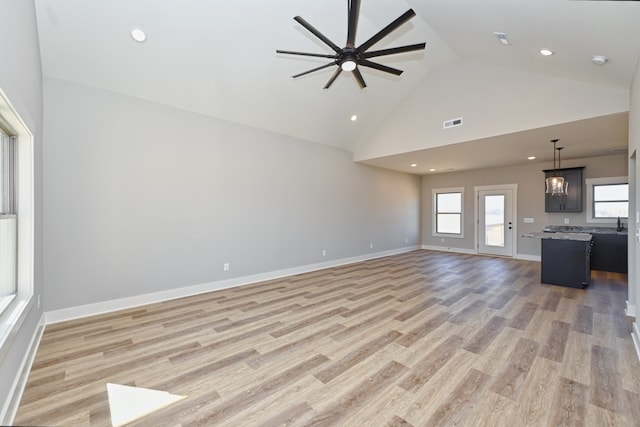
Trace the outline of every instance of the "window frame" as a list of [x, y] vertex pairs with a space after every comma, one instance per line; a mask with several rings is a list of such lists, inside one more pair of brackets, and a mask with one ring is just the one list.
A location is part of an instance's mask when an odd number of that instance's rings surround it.
[[[595, 211], [594, 188], [598, 186], [607, 185], [614, 185], [629, 184], [628, 180], [628, 176], [618, 176], [616, 177], [594, 178], [585, 179], [585, 182], [587, 191], [586, 210], [587, 208], [586, 219], [586, 223], [613, 224], [617, 223], [617, 217], [609, 218], [598, 218], [594, 217]], [[627, 222], [628, 218], [621, 217], [621, 221]], [[629, 196], [625, 202], [629, 203]]]
[[[432, 189], [432, 237], [442, 237], [464, 239], [464, 205], [465, 207], [464, 198], [464, 187], [454, 187], [450, 188], [442, 188]], [[442, 233], [437, 231], [437, 227], [438, 223], [437, 218], [440, 213], [454, 214], [458, 214], [460, 218], [460, 233]], [[450, 194], [452, 193], [459, 193], [461, 199], [460, 212], [439, 212], [437, 200], [439, 194]]]
[[34, 298], [34, 284], [35, 248], [34, 235], [35, 223], [34, 200], [34, 137], [27, 122], [34, 126], [31, 121], [25, 122], [12, 104], [4, 91], [0, 87], [0, 122], [6, 134], [15, 137], [15, 175], [13, 209], [17, 218], [17, 249], [16, 253], [17, 261], [16, 271], [17, 279], [17, 292], [14, 297], [0, 314], [0, 361], [4, 358], [13, 340], [16, 336], [30, 309], [35, 305], [40, 311], [40, 298]]

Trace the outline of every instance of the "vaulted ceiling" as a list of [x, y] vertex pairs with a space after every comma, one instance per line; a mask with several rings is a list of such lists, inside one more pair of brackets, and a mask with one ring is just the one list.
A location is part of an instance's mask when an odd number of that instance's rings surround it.
[[[561, 138], [568, 158], [614, 153], [627, 145], [628, 92], [640, 54], [640, 1], [508, 0], [362, 0], [356, 44], [363, 42], [411, 7], [418, 15], [375, 45], [376, 50], [426, 41], [426, 50], [377, 58], [379, 62], [405, 71], [398, 77], [365, 67], [361, 69], [368, 86], [362, 91], [351, 74], [344, 71], [328, 91], [323, 88], [333, 71], [331, 67], [293, 80], [290, 76], [326, 63], [327, 59], [276, 54], [276, 49], [332, 53], [328, 47], [292, 19], [298, 14], [340, 46], [346, 41], [347, 0], [304, 1], [288, 0], [238, 0], [232, 1], [176, 0], [35, 0], [44, 76], [96, 87], [223, 119], [353, 151], [355, 160], [412, 173], [476, 168], [521, 163], [531, 154], [545, 161], [553, 155], [548, 139]], [[137, 26], [147, 34], [145, 43], [134, 42], [129, 33]], [[462, 127], [443, 130], [442, 121], [463, 117]], [[608, 57], [608, 63], [598, 66], [591, 61], [594, 54]], [[502, 45], [493, 32], [505, 32], [510, 44]], [[555, 52], [544, 58], [539, 52], [542, 47]]]

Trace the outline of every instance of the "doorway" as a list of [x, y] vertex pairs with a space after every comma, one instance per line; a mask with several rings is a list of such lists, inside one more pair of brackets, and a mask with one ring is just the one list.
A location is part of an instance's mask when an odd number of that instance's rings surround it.
[[476, 197], [476, 220], [477, 229], [476, 236], [478, 253], [482, 254], [513, 257], [517, 241], [516, 222], [516, 202], [517, 184], [507, 185], [475, 187]]

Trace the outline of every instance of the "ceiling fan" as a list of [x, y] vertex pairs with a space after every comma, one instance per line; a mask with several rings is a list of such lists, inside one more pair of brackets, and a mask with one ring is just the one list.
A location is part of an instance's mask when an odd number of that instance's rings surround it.
[[294, 78], [300, 77], [313, 72], [336, 65], [337, 68], [323, 89], [328, 89], [333, 83], [343, 70], [352, 72], [360, 87], [365, 89], [366, 85], [358, 66], [368, 67], [399, 76], [404, 71], [371, 61], [371, 58], [419, 50], [425, 49], [426, 43], [422, 43], [373, 51], [367, 50], [417, 14], [410, 9], [359, 46], [355, 47], [355, 41], [359, 15], [360, 0], [347, 0], [348, 5], [348, 25], [346, 46], [341, 48], [330, 40], [300, 16], [293, 17], [295, 20], [333, 50], [335, 54], [325, 54], [301, 52], [282, 50], [276, 50], [277, 53], [325, 58], [333, 59], [329, 63], [292, 76]]

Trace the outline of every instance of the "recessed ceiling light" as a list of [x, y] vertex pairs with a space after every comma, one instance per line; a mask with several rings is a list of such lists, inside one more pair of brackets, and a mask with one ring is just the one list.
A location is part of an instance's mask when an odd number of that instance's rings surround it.
[[600, 55], [594, 55], [592, 58], [592, 62], [597, 65], [604, 65], [608, 60], [608, 58], [604, 56]]
[[412, 163], [410, 166], [413, 168], [417, 167], [417, 164], [416, 163]]
[[434, 172], [437, 170], [434, 168], [429, 169], [430, 172]]
[[358, 118], [358, 116], [354, 114], [354, 116], [353, 114], [350, 118], [351, 121], [356, 121]]
[[550, 56], [554, 54], [554, 52], [548, 49], [540, 49], [539, 53], [543, 55], [544, 56]]
[[142, 29], [138, 28], [133, 28], [130, 34], [133, 39], [137, 42], [141, 43], [145, 41], [146, 39], [146, 34]]
[[536, 156], [528, 156], [527, 158], [528, 160], [532, 160], [536, 159]]

